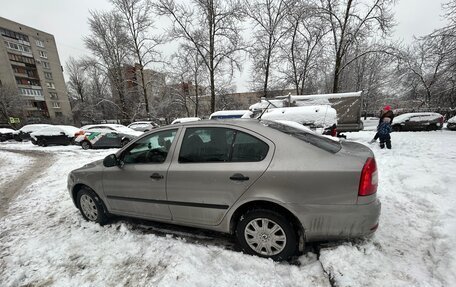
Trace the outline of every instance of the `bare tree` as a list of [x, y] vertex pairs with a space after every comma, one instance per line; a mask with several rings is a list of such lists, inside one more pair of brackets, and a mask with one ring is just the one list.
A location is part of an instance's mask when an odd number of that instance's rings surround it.
[[252, 20], [254, 27], [254, 35], [252, 41], [252, 47], [249, 52], [253, 60], [253, 65], [254, 81], [262, 83], [262, 88], [263, 96], [267, 96], [268, 90], [268, 86], [271, 76], [271, 67], [277, 58], [279, 43], [289, 30], [288, 25], [286, 25], [286, 17], [289, 11], [289, 5], [294, 6], [293, 0], [244, 0], [244, 13]]
[[286, 41], [281, 46], [281, 61], [284, 66], [281, 70], [284, 75], [286, 83], [292, 84], [297, 94], [304, 94], [305, 89], [311, 84], [307, 82], [311, 76], [319, 74], [317, 68], [321, 68], [323, 62], [322, 60], [325, 55], [324, 42], [325, 36], [330, 30], [325, 27], [325, 23], [321, 18], [314, 15], [312, 9], [307, 5], [307, 1], [298, 1], [289, 11], [287, 18], [287, 25], [292, 28], [286, 37]]
[[128, 61], [129, 55], [129, 39], [121, 17], [119, 14], [110, 12], [92, 12], [89, 20], [89, 24], [91, 35], [84, 38], [86, 46], [95, 56], [97, 65], [103, 68], [110, 81], [113, 90], [119, 98], [120, 103], [119, 108], [123, 117], [129, 117], [126, 100], [126, 94], [124, 86], [123, 65]]
[[153, 62], [158, 62], [160, 55], [156, 48], [162, 42], [161, 38], [150, 34], [152, 29], [154, 28], [154, 22], [151, 16], [153, 7], [150, 0], [111, 0], [117, 11], [122, 17], [123, 22], [128, 32], [130, 47], [135, 59], [139, 64], [140, 82], [136, 83], [141, 87], [146, 110], [146, 114], [150, 116], [149, 98], [148, 88], [151, 85], [147, 85], [144, 72], [144, 68]]
[[345, 68], [351, 64], [358, 58], [370, 53], [382, 52], [374, 46], [367, 47], [362, 53], [356, 54], [355, 58], [347, 58], [349, 51], [355, 47], [357, 43], [363, 41], [367, 42], [371, 39], [379, 36], [379, 34], [385, 35], [391, 28], [393, 24], [393, 16], [391, 8], [395, 1], [393, 0], [376, 0], [372, 1], [350, 0], [320, 0], [320, 4], [317, 9], [320, 16], [328, 22], [331, 28], [334, 51], [334, 60], [333, 83], [332, 92], [336, 93], [339, 92], [340, 84], [339, 80]]
[[14, 85], [6, 85], [8, 84], [2, 85], [0, 83], [0, 121], [5, 122], [9, 122], [9, 117], [19, 118], [24, 119], [23, 114], [23, 110], [25, 106], [25, 100], [17, 94], [18, 92]]
[[86, 85], [87, 81], [84, 70], [85, 68], [83, 61], [70, 57], [66, 63], [66, 70], [68, 77], [68, 82], [67, 82], [70, 92], [77, 95], [82, 103], [85, 99], [86, 89]]
[[194, 106], [194, 116], [198, 118], [199, 110], [199, 99], [201, 91], [204, 90], [204, 77], [206, 76], [204, 62], [198, 52], [193, 46], [185, 44], [181, 44], [177, 52], [172, 57], [173, 62], [172, 67], [175, 78], [180, 79], [181, 84], [188, 83], [186, 84], [195, 83], [189, 88], [193, 88], [191, 90], [187, 89], [187, 93], [183, 93], [184, 98], [183, 103], [187, 106], [187, 102], [191, 102]]
[[219, 0], [192, 0], [193, 5], [188, 5], [177, 3], [173, 0], [158, 0], [156, 7], [159, 14], [169, 17], [173, 23], [172, 27], [170, 31], [170, 36], [176, 39], [181, 39], [194, 46], [204, 64], [208, 71], [211, 97], [211, 112], [215, 111], [216, 84], [217, 78], [229, 76], [232, 77], [235, 68], [240, 68], [240, 63], [238, 59], [238, 53], [241, 49], [241, 38], [239, 24], [239, 20], [241, 16], [241, 6], [235, 1], [231, 0], [227, 1]]

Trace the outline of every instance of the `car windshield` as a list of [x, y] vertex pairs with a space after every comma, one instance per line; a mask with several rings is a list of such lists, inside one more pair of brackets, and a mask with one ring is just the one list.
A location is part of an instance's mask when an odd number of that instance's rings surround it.
[[304, 126], [303, 128], [299, 128], [279, 122], [263, 120], [260, 122], [264, 125], [284, 133], [292, 136], [303, 141], [313, 145], [329, 152], [336, 153], [342, 148], [339, 142], [335, 141], [323, 136], [319, 135], [315, 133], [310, 130], [307, 130]]

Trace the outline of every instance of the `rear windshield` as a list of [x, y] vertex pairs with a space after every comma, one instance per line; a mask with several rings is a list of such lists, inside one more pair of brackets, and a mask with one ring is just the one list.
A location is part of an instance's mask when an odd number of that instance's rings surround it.
[[336, 153], [341, 149], [340, 143], [332, 140], [325, 137], [312, 132], [313, 131], [307, 131], [303, 128], [301, 129], [273, 121], [262, 120], [261, 123], [265, 124], [264, 125], [294, 137], [329, 152]]

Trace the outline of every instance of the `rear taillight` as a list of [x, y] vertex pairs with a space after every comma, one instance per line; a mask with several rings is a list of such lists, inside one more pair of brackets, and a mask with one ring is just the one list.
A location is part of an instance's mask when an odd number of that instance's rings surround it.
[[376, 162], [374, 158], [368, 158], [365, 163], [362, 170], [361, 175], [359, 187], [358, 196], [368, 196], [373, 194], [376, 193], [378, 184], [378, 176]]

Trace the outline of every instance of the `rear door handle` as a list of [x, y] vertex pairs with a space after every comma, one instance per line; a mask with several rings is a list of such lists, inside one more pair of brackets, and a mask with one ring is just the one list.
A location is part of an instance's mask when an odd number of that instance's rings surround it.
[[164, 178], [164, 176], [158, 173], [154, 173], [149, 177], [155, 180], [159, 180]]
[[230, 178], [231, 180], [238, 181], [245, 181], [249, 180], [249, 177], [244, 176], [243, 174], [237, 173], [235, 174], [233, 174]]

